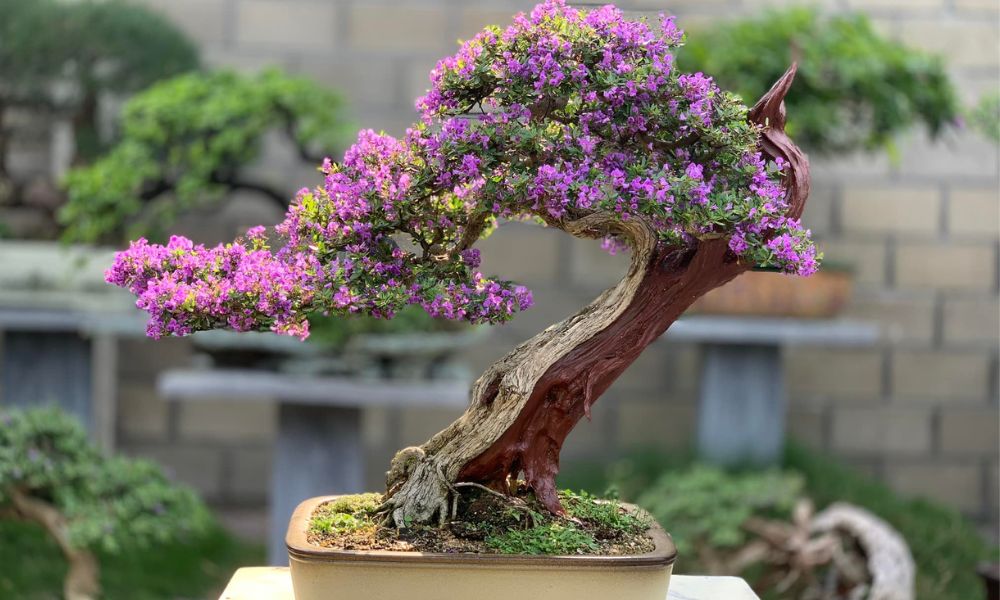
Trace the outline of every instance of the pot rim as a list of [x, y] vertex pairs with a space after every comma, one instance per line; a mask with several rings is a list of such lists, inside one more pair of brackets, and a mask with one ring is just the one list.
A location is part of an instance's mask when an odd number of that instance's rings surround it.
[[[321, 505], [342, 495], [330, 495], [311, 498], [299, 504], [292, 515], [286, 537], [286, 545], [290, 558], [309, 561], [334, 562], [356, 561], [413, 564], [419, 563], [512, 566], [609, 568], [614, 567], [643, 568], [662, 568], [673, 564], [677, 556], [677, 550], [670, 536], [650, 517], [652, 524], [646, 533], [654, 540], [654, 550], [643, 554], [606, 556], [594, 555], [569, 555], [551, 556], [469, 553], [446, 553], [379, 550], [344, 550], [321, 547], [310, 543], [306, 537], [313, 512]], [[622, 502], [622, 506], [648, 516], [645, 510], [631, 504]]]

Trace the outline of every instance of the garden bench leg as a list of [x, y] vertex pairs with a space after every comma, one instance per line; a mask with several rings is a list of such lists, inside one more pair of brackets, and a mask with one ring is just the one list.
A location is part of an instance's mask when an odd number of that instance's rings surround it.
[[697, 438], [699, 458], [712, 463], [726, 466], [745, 465], [763, 466], [777, 464], [780, 459], [784, 441], [786, 403], [781, 350], [779, 345], [740, 345], [706, 344], [704, 348]]
[[270, 500], [270, 521], [268, 547], [268, 563], [275, 566], [288, 565], [288, 559], [284, 540], [290, 517], [298, 504], [308, 498], [320, 495], [363, 492], [363, 452], [361, 438], [361, 410], [356, 408], [307, 405], [283, 402], [279, 406], [279, 429], [274, 451]]

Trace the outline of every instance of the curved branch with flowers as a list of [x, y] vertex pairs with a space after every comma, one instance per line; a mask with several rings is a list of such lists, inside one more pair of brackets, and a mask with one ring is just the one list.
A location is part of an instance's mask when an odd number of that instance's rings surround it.
[[388, 319], [407, 305], [421, 305], [430, 315], [479, 323], [502, 323], [531, 305], [531, 293], [522, 286], [481, 273], [475, 244], [502, 220], [533, 219], [577, 237], [603, 239], [608, 246], [629, 248], [632, 260], [623, 279], [574, 315], [531, 338], [490, 367], [473, 385], [469, 407], [461, 417], [421, 446], [400, 450], [389, 469], [384, 515], [398, 526], [447, 520], [456, 482], [470, 482], [508, 493], [523, 482], [551, 513], [563, 513], [554, 483], [562, 441], [611, 383], [701, 295], [755, 266], [806, 276], [816, 271], [818, 257], [808, 232], [798, 223], [809, 187], [807, 159], [784, 133], [783, 98], [794, 78], [794, 65], [751, 110], [704, 75], [677, 72], [672, 53], [684, 36], [669, 17], [657, 25], [627, 20], [613, 5], [584, 12], [557, 0], [547, 0], [506, 28], [488, 27], [435, 67], [430, 91], [416, 102], [422, 118], [401, 139], [365, 130], [339, 163], [323, 162], [323, 184], [299, 192], [272, 242], [261, 226], [231, 244], [208, 248], [175, 236], [165, 247], [138, 240], [118, 256], [106, 279], [133, 292], [150, 316], [148, 334], [154, 338], [216, 328], [271, 331], [305, 338], [309, 313], [370, 315]]

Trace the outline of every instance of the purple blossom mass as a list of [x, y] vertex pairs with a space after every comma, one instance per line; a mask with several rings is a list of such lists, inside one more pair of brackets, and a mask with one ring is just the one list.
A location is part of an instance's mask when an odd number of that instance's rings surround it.
[[[645, 21], [629, 21], [612, 5], [584, 12], [560, 0], [547, 0], [506, 28], [488, 27], [435, 66], [427, 94], [416, 101], [421, 119], [399, 139], [365, 129], [339, 163], [323, 161], [321, 185], [299, 191], [277, 233], [276, 251], [260, 226], [247, 232], [246, 238], [210, 249], [176, 236], [163, 246], [139, 240], [117, 255], [105, 278], [137, 295], [137, 306], [151, 314], [147, 333], [154, 337], [225, 327], [241, 331], [264, 328], [304, 338], [308, 333], [307, 315], [313, 312], [336, 315], [363, 314], [389, 319], [406, 305], [420, 305], [431, 315], [477, 323], [499, 323], [531, 305], [531, 293], [523, 287], [479, 272], [480, 254], [471, 246], [494, 229], [498, 220], [534, 218], [553, 228], [600, 210], [621, 219], [648, 219], [668, 244], [692, 244], [705, 237], [730, 236], [729, 248], [740, 260], [806, 276], [816, 270], [818, 257], [807, 230], [786, 216], [781, 161], [766, 163], [758, 147], [760, 131], [747, 120], [747, 109], [738, 98], [719, 89], [708, 75], [677, 73], [672, 53], [684, 37], [671, 18], [663, 17], [656, 32]], [[621, 244], [610, 238], [605, 246], [617, 250]]]

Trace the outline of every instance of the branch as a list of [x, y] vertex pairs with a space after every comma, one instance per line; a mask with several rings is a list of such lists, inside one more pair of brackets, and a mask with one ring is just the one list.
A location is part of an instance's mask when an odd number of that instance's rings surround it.
[[789, 208], [786, 214], [788, 218], [798, 219], [801, 215], [808, 197], [810, 188], [809, 162], [805, 155], [784, 131], [786, 116], [784, 99], [791, 86], [797, 70], [797, 64], [793, 63], [779, 80], [758, 101], [750, 111], [748, 116], [750, 121], [762, 127], [761, 142], [761, 150], [773, 160], [779, 157], [783, 158], [789, 165], [785, 175], [785, 186], [787, 191]]
[[213, 182], [220, 184], [225, 185], [234, 190], [244, 190], [256, 192], [267, 197], [284, 212], [288, 209], [290, 202], [288, 198], [277, 190], [264, 184], [242, 180], [234, 177], [228, 178], [216, 179], [213, 176]]
[[[233, 175], [224, 176], [215, 171], [209, 178], [210, 183], [226, 186], [231, 190], [244, 190], [256, 192], [268, 198], [283, 212], [287, 211], [290, 202], [288, 198], [276, 189], [264, 184], [242, 180]], [[140, 199], [148, 202], [165, 193], [173, 191], [176, 187], [176, 183], [165, 179], [159, 179], [145, 186], [139, 195]]]
[[284, 119], [284, 127], [285, 133], [294, 145], [298, 156], [303, 162], [318, 163], [322, 162], [325, 156], [313, 155], [309, 150], [306, 144], [299, 139], [298, 132], [297, 121], [293, 112], [285, 106], [277, 104], [275, 108], [281, 114]]

